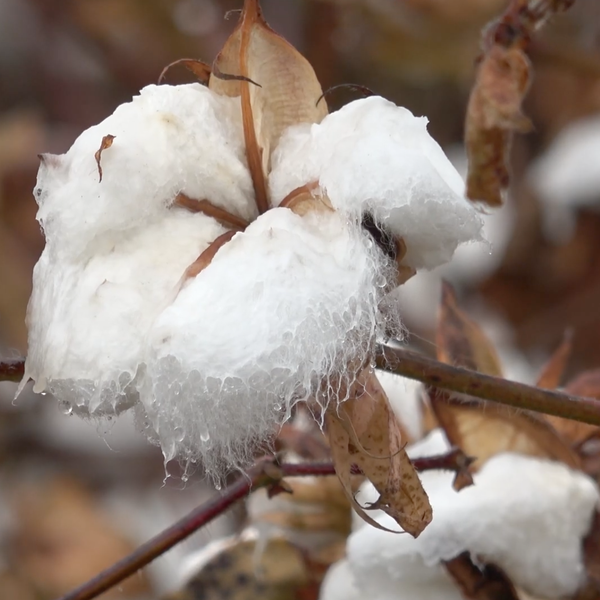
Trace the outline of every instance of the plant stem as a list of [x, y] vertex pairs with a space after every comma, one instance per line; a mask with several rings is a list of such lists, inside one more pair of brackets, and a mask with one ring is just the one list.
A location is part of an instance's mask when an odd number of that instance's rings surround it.
[[508, 380], [483, 374], [443, 363], [411, 351], [384, 346], [379, 346], [376, 355], [376, 368], [417, 380], [435, 387], [468, 395], [513, 407], [556, 416], [600, 426], [600, 401], [571, 395], [561, 392], [547, 390]]
[[[303, 476], [335, 476], [335, 469], [333, 463], [316, 463], [278, 464], [271, 460], [261, 460], [236, 481], [227, 487], [222, 494], [218, 495], [195, 509], [176, 523], [142, 545], [129, 555], [102, 572], [95, 577], [61, 598], [60, 600], [91, 600], [123, 581], [224, 512], [237, 501], [247, 496], [250, 492], [263, 487], [276, 486], [282, 477]], [[446, 454], [412, 460], [413, 464], [418, 471], [437, 469], [453, 470], [458, 473], [464, 468], [464, 455], [455, 448]]]
[[[388, 347], [380, 345], [376, 353], [376, 368], [381, 369], [443, 389], [460, 393], [518, 408], [561, 417], [600, 426], [600, 401], [588, 398], [570, 395], [563, 392], [547, 390], [449, 365], [405, 349]], [[0, 362], [0, 381], [20, 382], [24, 372], [24, 360], [9, 360]]]

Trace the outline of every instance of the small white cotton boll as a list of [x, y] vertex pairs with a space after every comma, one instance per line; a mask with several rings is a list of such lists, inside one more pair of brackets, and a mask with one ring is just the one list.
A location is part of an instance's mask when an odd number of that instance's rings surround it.
[[[150, 223], [161, 216], [180, 191], [197, 200], [206, 200], [243, 218], [250, 219], [256, 214], [252, 184], [245, 157], [239, 99], [220, 96], [198, 84], [176, 86], [148, 86], [130, 102], [119, 106], [114, 113], [101, 123], [83, 132], [64, 156], [47, 156], [42, 161], [34, 194], [40, 206], [38, 217], [45, 231], [48, 247], [73, 255], [79, 254], [91, 246], [91, 251], [104, 240], [104, 245], [108, 245], [124, 231]], [[103, 150], [100, 159], [103, 174], [101, 182], [95, 156], [105, 135], [115, 136], [111, 146]]]
[[182, 209], [172, 209], [160, 222], [128, 233], [111, 248], [81, 262], [59, 258], [46, 248], [34, 270], [33, 291], [28, 310], [29, 347], [24, 378], [33, 378], [36, 391], [50, 390], [61, 400], [83, 413], [109, 413], [117, 407], [126, 408], [137, 398], [137, 392], [131, 384], [144, 358], [144, 340], [154, 319], [175, 297], [177, 284], [186, 269], [224, 228], [205, 215], [194, 215]]
[[385, 290], [375, 284], [387, 276], [388, 265], [382, 253], [357, 229], [350, 228], [337, 213], [298, 215], [283, 207], [266, 212], [219, 250], [209, 266], [185, 285], [174, 302], [157, 318], [148, 341], [152, 352], [148, 365], [149, 382], [141, 398], [168, 458], [177, 452], [186, 460], [201, 457], [208, 468], [216, 471], [221, 458], [228, 464], [240, 463], [254, 440], [264, 440], [285, 417], [294, 401], [317, 393], [322, 382], [347, 370], [348, 363], [365, 359], [375, 340], [379, 325], [378, 303]]
[[479, 239], [482, 222], [476, 210], [464, 197], [464, 182], [438, 145], [428, 133], [426, 119], [414, 117], [411, 112], [379, 97], [373, 97], [353, 102], [326, 117], [320, 124], [293, 127], [285, 132], [272, 158], [272, 172], [269, 180], [272, 200], [276, 205], [291, 191], [307, 182], [318, 181], [336, 209], [359, 220], [366, 213], [371, 213], [378, 222], [406, 242], [407, 252], [404, 262], [411, 267], [431, 269], [449, 260], [459, 244]]
[[559, 242], [568, 241], [573, 235], [576, 222], [576, 209], [585, 206], [594, 206], [600, 209], [600, 170], [598, 166], [598, 157], [600, 153], [600, 116], [594, 115], [575, 122], [563, 130], [545, 153], [530, 167], [529, 180], [537, 192], [543, 208], [542, 215], [546, 234], [553, 240]]
[[[406, 535], [394, 535], [368, 527], [359, 528], [349, 539], [348, 554], [351, 565], [356, 569], [357, 582], [374, 577], [395, 581], [422, 581], [439, 578], [440, 562], [454, 557], [467, 550], [482, 560], [498, 564], [515, 584], [531, 594], [548, 598], [573, 596], [585, 578], [582, 551], [582, 541], [588, 531], [598, 498], [598, 489], [590, 478], [561, 464], [512, 454], [501, 454], [489, 460], [475, 476], [475, 485], [456, 492], [452, 488], [452, 474], [438, 471], [422, 473], [421, 478], [433, 508], [434, 518], [430, 526], [416, 540]], [[362, 504], [373, 495], [369, 486], [364, 486], [358, 498]], [[390, 518], [381, 512], [376, 518], [385, 527], [395, 526]]]

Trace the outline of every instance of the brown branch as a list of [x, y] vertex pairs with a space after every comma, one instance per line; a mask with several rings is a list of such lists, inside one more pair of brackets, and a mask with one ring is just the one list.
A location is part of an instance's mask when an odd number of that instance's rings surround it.
[[[516, 408], [557, 416], [576, 421], [600, 426], [600, 401], [594, 399], [571, 395], [563, 392], [547, 390], [491, 376], [446, 364], [405, 349], [378, 346], [376, 357], [376, 367], [439, 388], [465, 394]], [[24, 360], [9, 360], [0, 362], [0, 381], [20, 382], [24, 372]]]
[[[278, 464], [271, 460], [266, 459], [259, 462], [244, 475], [225, 489], [223, 493], [198, 507], [176, 523], [141, 546], [129, 555], [105, 570], [95, 577], [61, 598], [60, 600], [91, 600], [123, 581], [224, 512], [236, 502], [242, 499], [252, 491], [264, 487], [271, 487], [277, 489], [283, 477], [302, 476], [335, 476], [335, 470], [332, 463], [316, 463]], [[439, 469], [460, 472], [463, 468], [465, 458], [461, 451], [454, 449], [443, 455], [414, 459], [413, 464], [418, 471]]]
[[432, 386], [480, 398], [516, 408], [557, 416], [594, 425], [600, 426], [600, 401], [543, 389], [483, 374], [446, 364], [413, 352], [402, 349], [380, 346], [376, 355], [376, 368], [417, 380]]

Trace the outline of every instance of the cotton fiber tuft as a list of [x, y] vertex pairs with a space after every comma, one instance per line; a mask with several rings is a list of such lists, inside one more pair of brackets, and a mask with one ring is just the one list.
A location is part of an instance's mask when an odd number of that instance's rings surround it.
[[294, 189], [308, 182], [318, 182], [338, 211], [360, 221], [366, 213], [372, 214], [377, 223], [405, 241], [407, 248], [405, 263], [410, 267], [431, 269], [450, 260], [458, 244], [478, 239], [482, 224], [480, 217], [464, 196], [464, 182], [440, 147], [427, 132], [427, 118], [413, 116], [411, 112], [380, 97], [371, 97], [353, 102], [329, 115], [319, 124], [295, 126], [287, 131], [274, 154], [270, 183], [273, 203], [279, 203]]

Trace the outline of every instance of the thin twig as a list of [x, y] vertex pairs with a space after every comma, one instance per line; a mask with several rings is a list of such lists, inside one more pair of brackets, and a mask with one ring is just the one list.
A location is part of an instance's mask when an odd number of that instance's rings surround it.
[[411, 351], [384, 346], [379, 346], [376, 357], [376, 367], [380, 369], [423, 382], [432, 386], [468, 395], [513, 407], [556, 416], [600, 426], [600, 401], [593, 399], [574, 396], [561, 392], [547, 390], [508, 380], [483, 374], [466, 369], [442, 363]]
[[[64, 596], [59, 600], [91, 600], [125, 580], [224, 512], [237, 501], [243, 498], [253, 491], [263, 487], [277, 486], [282, 477], [305, 476], [331, 476], [336, 474], [333, 463], [316, 463], [278, 464], [270, 460], [262, 460], [255, 465], [246, 474], [230, 485], [219, 495], [198, 507], [173, 525], [138, 548], [132, 553], [81, 586]], [[412, 464], [418, 471], [438, 469], [460, 472], [464, 467], [464, 455], [456, 448], [446, 454], [415, 459]]]

